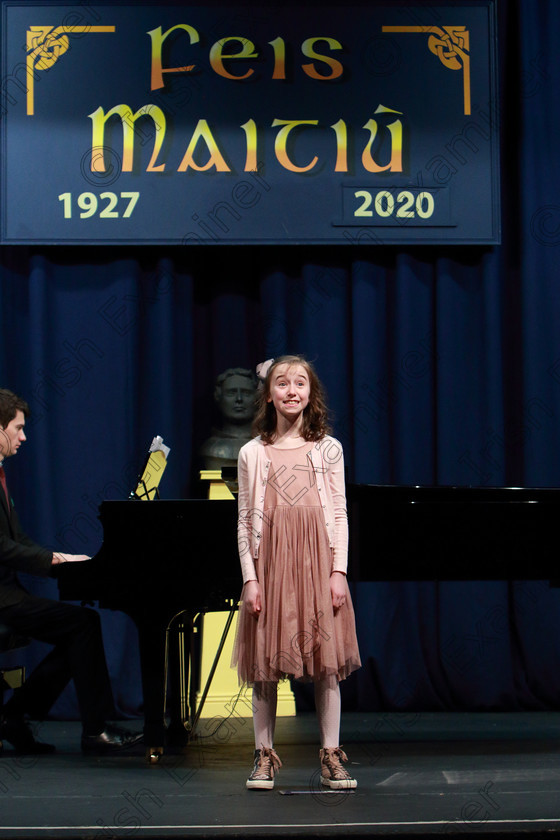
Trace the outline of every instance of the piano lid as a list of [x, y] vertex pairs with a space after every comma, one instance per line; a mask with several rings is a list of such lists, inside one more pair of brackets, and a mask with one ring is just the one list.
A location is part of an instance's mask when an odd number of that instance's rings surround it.
[[540, 579], [551, 580], [560, 577], [558, 573], [557, 521], [560, 510], [560, 488], [468, 487], [463, 486], [349, 485], [347, 491], [350, 532], [349, 576], [355, 580], [518, 580]]

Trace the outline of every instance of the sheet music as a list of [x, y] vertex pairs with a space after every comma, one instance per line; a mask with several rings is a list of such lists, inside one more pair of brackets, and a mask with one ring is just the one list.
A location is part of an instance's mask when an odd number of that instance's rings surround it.
[[164, 444], [162, 436], [156, 435], [153, 439], [148, 451], [148, 457], [142, 475], [141, 475], [136, 489], [132, 495], [138, 499], [143, 500], [152, 500], [157, 494], [159, 485], [167, 464], [167, 459], [170, 452], [170, 448]]

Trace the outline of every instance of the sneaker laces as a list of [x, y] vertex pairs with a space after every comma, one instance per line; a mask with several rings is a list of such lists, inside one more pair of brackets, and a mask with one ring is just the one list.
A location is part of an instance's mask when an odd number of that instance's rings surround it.
[[342, 766], [342, 762], [348, 762], [348, 757], [341, 747], [334, 748], [324, 748], [321, 752], [321, 761], [328, 769], [333, 779], [349, 779], [351, 777], [347, 770]]
[[255, 768], [252, 775], [252, 778], [258, 778], [262, 776], [265, 778], [273, 778], [275, 773], [282, 767], [282, 763], [274, 748], [265, 748], [263, 745], [258, 752], [259, 754], [255, 762]]

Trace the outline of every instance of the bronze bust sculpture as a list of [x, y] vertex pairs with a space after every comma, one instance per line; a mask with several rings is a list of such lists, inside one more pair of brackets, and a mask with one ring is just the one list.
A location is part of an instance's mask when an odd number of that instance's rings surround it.
[[213, 428], [211, 436], [203, 443], [200, 452], [203, 459], [205, 469], [220, 469], [224, 466], [236, 466], [239, 450], [252, 436], [251, 429], [255, 406], [257, 378], [251, 370], [240, 368], [231, 368], [226, 370], [217, 377], [214, 392], [214, 398], [221, 416], [221, 424], [219, 428]]

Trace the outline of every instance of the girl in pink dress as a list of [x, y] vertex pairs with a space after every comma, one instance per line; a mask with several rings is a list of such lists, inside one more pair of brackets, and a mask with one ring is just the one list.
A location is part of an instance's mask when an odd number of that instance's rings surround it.
[[327, 413], [323, 388], [312, 366], [302, 356], [284, 356], [263, 365], [258, 372], [265, 383], [259, 397], [254, 429], [260, 434], [241, 449], [238, 464], [239, 496], [238, 542], [243, 580], [243, 587], [233, 659], [241, 682], [253, 685], [253, 716], [255, 739], [254, 767], [246, 783], [249, 789], [273, 789], [275, 773], [282, 764], [274, 748], [274, 737], [278, 681], [284, 678], [313, 681], [321, 739], [320, 759], [322, 784], [333, 789], [355, 788], [357, 783], [342, 765], [349, 760], [339, 745], [341, 703], [339, 682], [361, 665], [356, 636], [354, 612], [346, 579], [348, 535], [342, 446], [328, 434]]

